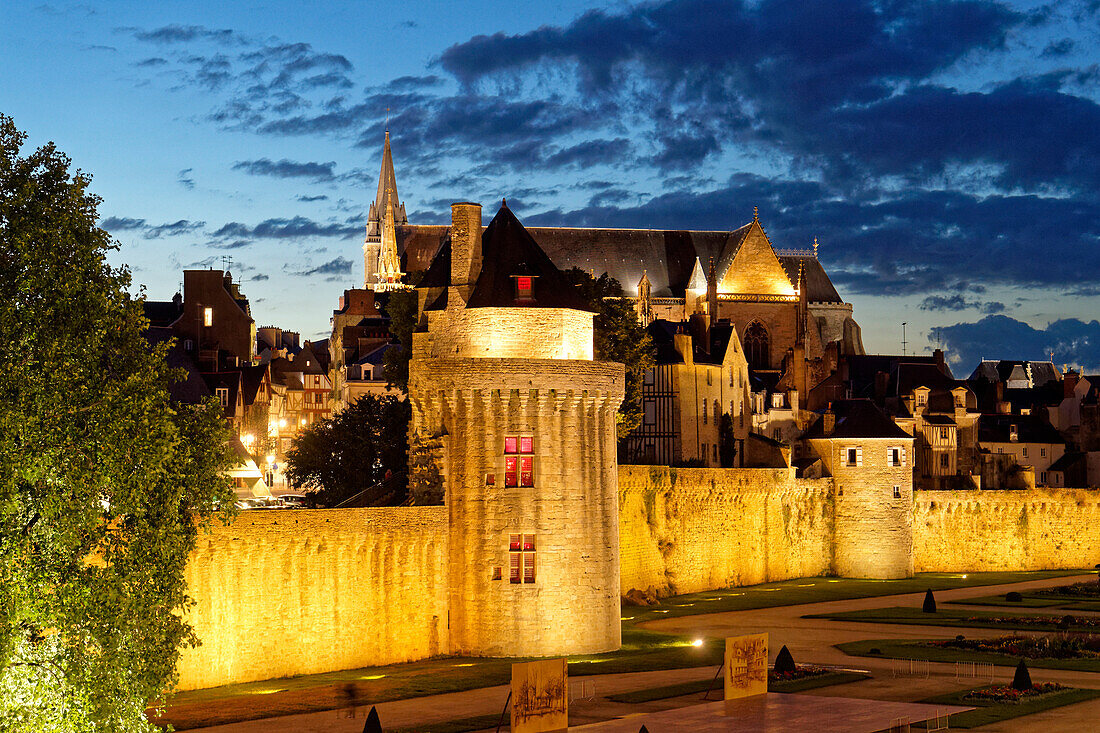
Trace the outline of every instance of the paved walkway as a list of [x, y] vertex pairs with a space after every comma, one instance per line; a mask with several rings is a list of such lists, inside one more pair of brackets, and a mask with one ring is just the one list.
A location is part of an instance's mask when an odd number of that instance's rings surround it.
[[[818, 696], [862, 698], [906, 702], [979, 685], [986, 680], [956, 679], [954, 664], [928, 663], [926, 678], [922, 662], [919, 675], [895, 677], [893, 660], [849, 656], [834, 648], [835, 644], [866, 639], [954, 638], [959, 632], [974, 637], [1003, 635], [996, 629], [961, 629], [929, 626], [841, 622], [824, 619], [802, 619], [803, 615], [895, 606], [921, 606], [925, 594], [915, 593], [674, 618], [645, 623], [647, 628], [719, 639], [745, 633], [769, 632], [772, 658], [785, 643], [797, 662], [830, 665], [872, 671], [873, 679], [805, 693]], [[700, 703], [698, 695], [637, 705], [622, 705], [605, 700], [606, 695], [710, 678], [715, 674], [712, 667], [571, 678], [572, 685], [584, 680], [593, 680], [597, 699], [572, 703], [569, 718], [576, 725], [634, 713], [668, 709]], [[384, 729], [418, 726], [430, 731], [432, 723], [500, 713], [508, 694], [507, 685], [383, 703], [377, 706]], [[276, 730], [292, 733], [360, 733], [367, 708], [361, 708], [356, 719], [343, 718], [343, 712], [328, 711], [222, 725], [203, 729], [209, 733], [254, 733]], [[1100, 718], [1100, 699], [979, 729], [1004, 733], [1041, 730], [1045, 733], [1064, 731], [1076, 733], [1097, 729], [1095, 721]], [[1039, 588], [1095, 579], [1095, 574], [1069, 578], [1054, 578], [1006, 585], [936, 591], [937, 602]], [[1073, 686], [1100, 688], [1100, 673], [1032, 669], [1034, 681], [1054, 681]], [[995, 680], [1011, 681], [1012, 668], [996, 667]], [[1019, 613], [1043, 613], [1044, 609], [1019, 609]]]

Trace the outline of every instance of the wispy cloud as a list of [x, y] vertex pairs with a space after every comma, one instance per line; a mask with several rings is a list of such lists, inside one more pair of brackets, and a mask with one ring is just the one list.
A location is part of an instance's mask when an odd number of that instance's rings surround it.
[[282, 178], [306, 178], [316, 182], [332, 181], [335, 177], [334, 170], [336, 163], [332, 161], [323, 163], [315, 162], [297, 162], [286, 159], [275, 161], [265, 158], [249, 161], [239, 161], [232, 166], [233, 170], [239, 170], [252, 175]]

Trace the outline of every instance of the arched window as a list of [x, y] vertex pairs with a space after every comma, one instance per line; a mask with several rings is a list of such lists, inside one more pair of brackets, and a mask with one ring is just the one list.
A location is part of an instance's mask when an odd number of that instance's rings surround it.
[[753, 321], [745, 331], [744, 340], [745, 355], [750, 369], [768, 369], [770, 364], [769, 357], [769, 341], [767, 331], [759, 321]]

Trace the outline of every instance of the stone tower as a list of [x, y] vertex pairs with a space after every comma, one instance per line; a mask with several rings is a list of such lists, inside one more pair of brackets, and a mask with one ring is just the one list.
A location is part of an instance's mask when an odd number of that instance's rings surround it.
[[397, 248], [395, 226], [401, 224], [408, 224], [405, 209], [398, 196], [388, 130], [386, 129], [382, 161], [376, 198], [370, 205], [363, 248], [364, 256], [364, 288], [374, 290], [390, 290], [401, 286], [400, 258]]
[[913, 473], [912, 469], [913, 437], [904, 432], [869, 399], [835, 401], [811, 427], [804, 437], [834, 480], [834, 548], [833, 571], [841, 577], [881, 579], [911, 577], [914, 572], [913, 537]]
[[538, 656], [603, 652], [620, 647], [617, 468], [615, 416], [623, 395], [623, 365], [593, 361], [593, 314], [505, 204], [483, 234], [479, 204], [453, 204], [450, 238], [433, 261], [419, 287], [420, 316], [410, 365], [409, 396], [412, 406], [410, 458], [414, 492], [425, 465], [442, 478], [449, 517], [450, 652], [456, 654], [496, 656]]

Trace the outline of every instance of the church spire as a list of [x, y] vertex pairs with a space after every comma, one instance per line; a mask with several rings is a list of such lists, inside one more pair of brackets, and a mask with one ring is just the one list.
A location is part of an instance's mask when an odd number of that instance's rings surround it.
[[364, 286], [368, 289], [391, 289], [383, 286], [393, 284], [395, 275], [400, 280], [400, 267], [397, 249], [395, 226], [407, 223], [405, 208], [398, 195], [390, 141], [389, 129], [385, 130], [383, 153], [376, 197], [369, 210], [364, 247]]

